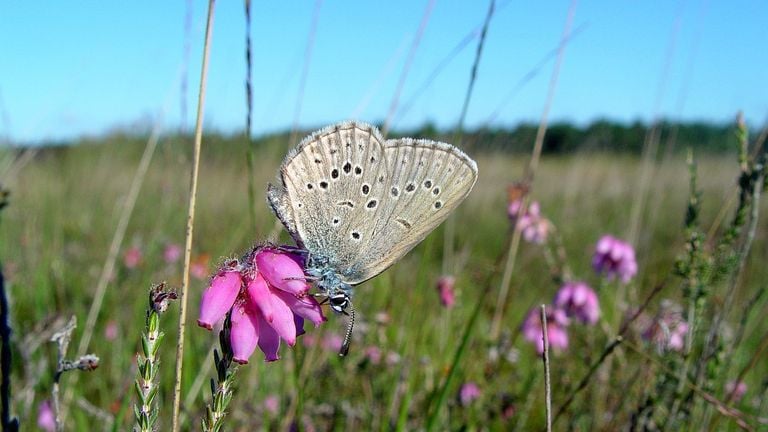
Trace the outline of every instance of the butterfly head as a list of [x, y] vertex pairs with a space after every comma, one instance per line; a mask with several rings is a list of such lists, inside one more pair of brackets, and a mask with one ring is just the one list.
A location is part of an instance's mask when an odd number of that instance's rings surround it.
[[346, 309], [350, 306], [351, 302], [350, 301], [349, 295], [343, 292], [338, 293], [328, 297], [329, 303], [332, 310], [337, 313], [346, 313]]

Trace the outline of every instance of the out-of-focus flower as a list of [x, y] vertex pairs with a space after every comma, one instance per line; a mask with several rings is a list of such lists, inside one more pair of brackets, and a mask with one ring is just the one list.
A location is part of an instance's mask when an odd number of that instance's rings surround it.
[[206, 278], [208, 274], [208, 269], [210, 258], [209, 254], [204, 253], [191, 260], [189, 272], [191, 276], [196, 278], [202, 280]]
[[455, 278], [452, 276], [441, 276], [438, 280], [437, 284], [437, 288], [440, 299], [442, 306], [449, 309], [455, 305], [455, 294], [454, 290], [455, 282]]
[[660, 351], [682, 351], [685, 345], [685, 337], [689, 329], [689, 325], [683, 318], [681, 308], [669, 301], [663, 301], [661, 307], [660, 312], [652, 319], [648, 320], [647, 326], [641, 336], [646, 340], [655, 343]]
[[113, 341], [117, 338], [118, 334], [118, 328], [117, 324], [114, 320], [110, 320], [106, 325], [104, 329], [104, 335], [105, 339], [109, 341]]
[[726, 397], [736, 402], [740, 401], [746, 393], [748, 388], [746, 383], [742, 381], [737, 381], [733, 380], [725, 383], [725, 393]]
[[566, 282], [559, 290], [555, 296], [553, 303], [554, 307], [563, 310], [568, 318], [574, 318], [586, 324], [595, 324], [599, 318], [600, 312], [599, 304], [597, 294], [586, 283], [580, 282]]
[[275, 395], [270, 395], [265, 398], [264, 403], [264, 407], [267, 412], [273, 415], [277, 414], [279, 409], [279, 402], [280, 404], [279, 398]]
[[293, 346], [298, 335], [302, 334], [305, 318], [317, 326], [325, 320], [318, 302], [308, 294], [309, 286], [305, 280], [299, 257], [276, 248], [260, 247], [254, 249], [240, 261], [232, 260], [225, 264], [211, 280], [210, 286], [204, 291], [201, 302], [198, 325], [210, 329], [231, 310], [231, 343], [234, 361], [245, 364], [258, 345], [268, 362], [279, 359], [278, 351], [281, 339]]
[[164, 261], [168, 264], [172, 264], [177, 262], [181, 257], [183, 252], [183, 248], [179, 245], [175, 243], [169, 243], [164, 247], [163, 257]]
[[382, 359], [382, 352], [378, 347], [374, 346], [370, 346], [365, 349], [364, 353], [365, 357], [371, 364], [376, 365], [380, 364]]
[[343, 338], [339, 335], [335, 333], [327, 333], [323, 339], [321, 343], [323, 348], [327, 350], [337, 352], [341, 349], [343, 342]]
[[46, 432], [52, 432], [56, 431], [55, 415], [54, 414], [49, 400], [45, 400], [40, 403], [38, 409], [37, 424], [39, 428]]
[[460, 388], [458, 396], [459, 402], [462, 406], [467, 406], [480, 397], [481, 391], [479, 387], [476, 383], [472, 382], [465, 382]]
[[538, 202], [531, 202], [525, 213], [521, 215], [522, 198], [511, 202], [508, 206], [508, 215], [511, 221], [521, 232], [524, 239], [530, 243], [541, 244], [545, 242], [552, 228], [551, 222], [542, 216], [540, 210], [540, 206]]
[[[568, 341], [567, 326], [569, 322], [564, 310], [548, 307], [546, 312], [547, 324], [547, 333], [550, 348], [557, 351], [568, 349]], [[544, 351], [543, 336], [540, 315], [540, 308], [534, 307], [528, 314], [522, 325], [522, 332], [525, 339], [535, 345], [538, 353], [542, 355]]]
[[628, 243], [609, 235], [604, 235], [597, 243], [593, 257], [592, 263], [594, 269], [598, 274], [602, 274], [610, 280], [616, 278], [620, 279], [623, 283], [629, 282], [635, 275], [638, 269], [635, 254], [634, 248]]
[[142, 252], [138, 247], [134, 246], [126, 250], [123, 257], [123, 262], [125, 267], [129, 269], [133, 269], [137, 267], [141, 263], [142, 259]]
[[401, 357], [397, 352], [391, 351], [387, 353], [386, 358], [386, 364], [390, 366], [393, 366], [401, 362]]

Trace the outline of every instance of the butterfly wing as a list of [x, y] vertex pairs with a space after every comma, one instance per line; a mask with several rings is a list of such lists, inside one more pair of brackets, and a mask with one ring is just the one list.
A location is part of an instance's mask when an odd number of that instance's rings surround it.
[[412, 249], [448, 217], [451, 212], [468, 196], [477, 179], [477, 164], [460, 150], [448, 144], [426, 140], [403, 139], [387, 140], [384, 146], [388, 169], [392, 176], [387, 183], [385, 212], [376, 217], [371, 235], [374, 240], [366, 244], [346, 281], [351, 284], [358, 284], [381, 273]]
[[341, 123], [319, 131], [304, 140], [286, 159], [281, 168], [282, 187], [270, 186], [268, 196], [272, 208], [297, 242], [312, 254], [322, 256], [348, 284], [358, 284], [379, 274], [417, 245], [454, 210], [469, 193], [477, 178], [477, 165], [461, 151], [450, 145], [431, 141], [406, 139], [384, 141], [377, 129], [362, 123]]
[[271, 207], [295, 240], [312, 254], [322, 256], [341, 274], [354, 262], [364, 244], [370, 240], [370, 228], [364, 221], [376, 208], [365, 210], [370, 197], [378, 195], [383, 183], [374, 180], [388, 177], [384, 156], [383, 139], [377, 129], [366, 124], [347, 122], [329, 127], [314, 133], [301, 142], [286, 158], [281, 168], [281, 186], [269, 186], [268, 197]]

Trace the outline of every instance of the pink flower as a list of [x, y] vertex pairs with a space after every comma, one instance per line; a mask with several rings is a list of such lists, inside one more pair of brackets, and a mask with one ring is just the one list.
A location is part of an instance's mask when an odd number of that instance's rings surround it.
[[726, 383], [725, 390], [726, 398], [732, 400], [736, 402], [740, 401], [746, 393], [748, 388], [746, 383], [742, 381], [735, 381], [733, 380]]
[[[564, 311], [560, 309], [554, 309], [548, 306], [546, 315], [547, 321], [547, 332], [549, 344], [551, 349], [559, 351], [567, 349], [568, 345], [568, 336], [566, 328], [569, 322], [567, 317]], [[534, 307], [528, 314], [522, 325], [522, 332], [525, 339], [535, 345], [538, 353], [542, 355], [544, 351], [543, 336], [539, 307]]]
[[299, 264], [300, 258], [276, 248], [258, 247], [247, 254], [241, 262], [234, 260], [227, 262], [212, 279], [202, 296], [198, 325], [210, 329], [231, 310], [231, 331], [230, 338], [234, 361], [245, 365], [258, 345], [268, 362], [280, 359], [278, 353], [281, 340], [292, 346], [304, 331], [303, 326], [305, 318], [317, 326], [326, 320], [315, 298], [307, 294], [309, 287], [304, 277], [303, 268]]
[[50, 401], [45, 400], [40, 403], [38, 409], [37, 424], [39, 428], [46, 432], [52, 432], [56, 431], [55, 416], [52, 409]]
[[190, 266], [190, 275], [195, 278], [201, 280], [206, 278], [208, 274], [208, 266], [210, 259], [210, 255], [205, 253], [198, 256], [191, 261]]
[[124, 253], [123, 260], [125, 267], [129, 269], [133, 269], [137, 267], [141, 263], [142, 259], [142, 253], [139, 248], [134, 246], [130, 248]]
[[455, 291], [454, 293], [455, 278], [452, 276], [441, 276], [438, 280], [437, 284], [437, 288], [442, 306], [449, 309], [453, 307], [455, 303]]
[[566, 282], [556, 294], [553, 302], [553, 306], [564, 311], [567, 317], [571, 318], [575, 318], [585, 324], [595, 324], [599, 318], [600, 312], [599, 304], [597, 294], [586, 284], [582, 282]]
[[321, 343], [323, 348], [327, 350], [337, 352], [341, 349], [343, 342], [343, 338], [339, 335], [335, 333], [326, 334]]
[[183, 248], [179, 245], [174, 243], [169, 243], [164, 247], [163, 257], [164, 261], [168, 264], [172, 264], [177, 262], [181, 257], [183, 252]]
[[636, 275], [638, 268], [633, 247], [628, 243], [609, 235], [604, 235], [598, 242], [595, 249], [592, 262], [594, 270], [599, 274], [604, 274], [610, 281], [617, 277], [624, 283], [628, 282]]
[[682, 312], [680, 307], [668, 301], [664, 301], [658, 314], [652, 319], [648, 320], [647, 326], [641, 335], [643, 339], [655, 343], [660, 351], [682, 351], [685, 346], [685, 337], [689, 329], [688, 323], [683, 319]]
[[551, 222], [540, 214], [540, 206], [538, 202], [531, 202], [524, 214], [520, 215], [520, 211], [522, 206], [522, 200], [518, 199], [510, 203], [508, 207], [508, 215], [515, 226], [520, 230], [523, 237], [526, 241], [536, 244], [543, 244], [547, 239], [548, 235], [552, 228]]
[[105, 339], [109, 341], [113, 341], [117, 338], [118, 334], [118, 328], [117, 324], [114, 320], [110, 320], [106, 325], [104, 331], [104, 335]]
[[382, 352], [378, 347], [374, 346], [370, 346], [365, 349], [364, 353], [365, 357], [371, 364], [376, 365], [380, 364], [382, 359]]
[[460, 388], [458, 397], [459, 401], [462, 406], [467, 406], [477, 399], [481, 396], [481, 391], [477, 384], [473, 382], [465, 382]]
[[265, 398], [264, 403], [264, 407], [266, 411], [273, 415], [278, 413], [279, 407], [279, 402], [280, 404], [279, 398], [275, 395], [270, 395]]

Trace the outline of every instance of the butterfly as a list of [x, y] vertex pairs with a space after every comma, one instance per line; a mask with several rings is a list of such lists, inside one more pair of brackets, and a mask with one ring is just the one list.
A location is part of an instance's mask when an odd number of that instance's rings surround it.
[[348, 306], [352, 313], [341, 355], [346, 354], [354, 320], [354, 308], [350, 307], [353, 287], [380, 274], [417, 245], [451, 213], [469, 194], [477, 180], [478, 172], [476, 162], [452, 145], [423, 139], [402, 138], [385, 140], [377, 128], [361, 122], [343, 122], [319, 130], [307, 137], [289, 153], [279, 169], [280, 185], [269, 185], [267, 196], [270, 206], [300, 248], [307, 252], [305, 271], [336, 313], [346, 313]]

